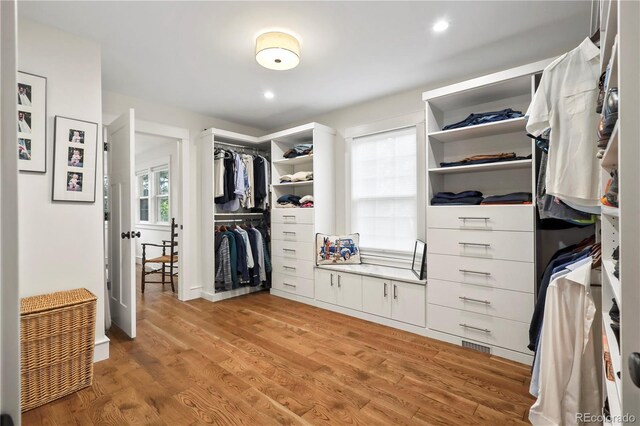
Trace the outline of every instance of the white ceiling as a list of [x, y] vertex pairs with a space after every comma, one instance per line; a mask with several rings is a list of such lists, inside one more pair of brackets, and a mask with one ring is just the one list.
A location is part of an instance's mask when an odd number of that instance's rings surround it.
[[[393, 2], [153, 2], [96, 1], [78, 2], [19, 2], [20, 15], [93, 39], [102, 45], [104, 89], [180, 107], [262, 129], [272, 129], [342, 107], [404, 90], [463, 79], [538, 60], [570, 50], [589, 34], [590, 1], [475, 1]], [[282, 28], [298, 34], [302, 40], [301, 65], [291, 71], [272, 71], [260, 67], [254, 60], [254, 38], [263, 29]], [[444, 34], [434, 34], [430, 28], [440, 17], [450, 20], [451, 26]], [[263, 93], [272, 90], [277, 97], [270, 101], [264, 99]]]

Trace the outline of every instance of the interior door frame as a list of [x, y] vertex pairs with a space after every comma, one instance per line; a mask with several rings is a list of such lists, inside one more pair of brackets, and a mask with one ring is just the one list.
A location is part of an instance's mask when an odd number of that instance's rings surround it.
[[195, 236], [193, 227], [184, 225], [191, 211], [190, 176], [190, 133], [187, 129], [141, 120], [135, 120], [136, 132], [153, 136], [175, 139], [179, 142], [178, 160], [180, 180], [179, 191], [176, 213], [176, 220], [179, 226], [180, 244], [179, 248], [178, 277], [178, 300], [185, 301], [200, 297], [201, 286], [193, 286], [194, 281], [193, 272], [197, 270], [191, 249], [194, 245], [193, 240]]

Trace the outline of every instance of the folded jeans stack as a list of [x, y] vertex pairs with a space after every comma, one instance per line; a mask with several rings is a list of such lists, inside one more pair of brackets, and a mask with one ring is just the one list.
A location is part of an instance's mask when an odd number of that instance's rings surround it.
[[514, 153], [498, 153], [500, 154], [479, 155], [468, 157], [460, 161], [450, 162], [441, 162], [440, 165], [442, 168], [449, 167], [469, 165], [486, 164], [492, 163], [514, 161], [530, 159], [533, 157], [530, 155], [524, 157], [522, 156], [518, 156]]
[[473, 113], [463, 120], [459, 122], [450, 124], [443, 127], [443, 130], [448, 130], [472, 126], [516, 118], [523, 117], [522, 111], [515, 111], [510, 108], [499, 111], [479, 113]]
[[513, 204], [532, 204], [532, 194], [528, 192], [515, 192], [509, 194], [489, 196], [484, 199], [481, 204], [484, 205], [490, 205]]
[[482, 202], [483, 198], [482, 193], [478, 191], [465, 191], [459, 193], [443, 192], [439, 192], [433, 197], [431, 201], [431, 205], [435, 206], [442, 205], [478, 205]]
[[313, 150], [313, 144], [309, 143], [305, 143], [296, 145], [291, 149], [287, 150], [283, 155], [284, 158], [295, 158], [300, 156], [312, 154]]
[[277, 203], [277, 207], [280, 208], [295, 208], [299, 207], [301, 197], [291, 194], [286, 194], [278, 198]]

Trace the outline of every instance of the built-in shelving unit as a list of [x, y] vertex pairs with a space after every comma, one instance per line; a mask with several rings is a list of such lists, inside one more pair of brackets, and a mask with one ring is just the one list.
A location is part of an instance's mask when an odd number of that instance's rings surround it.
[[[632, 353], [640, 351], [640, 286], [638, 282], [640, 267], [637, 257], [640, 252], [640, 197], [638, 191], [640, 180], [640, 170], [638, 164], [640, 157], [639, 135], [640, 131], [640, 100], [638, 96], [640, 92], [640, 60], [637, 48], [637, 41], [640, 37], [638, 22], [640, 18], [640, 3], [634, 1], [602, 0], [600, 4], [601, 56], [601, 71], [605, 71], [609, 65], [610, 74], [607, 89], [617, 87], [619, 96], [619, 108], [618, 119], [601, 162], [602, 171], [601, 190], [604, 195], [611, 171], [617, 170], [619, 186], [619, 209], [603, 205], [601, 219], [601, 234], [603, 265], [602, 270], [602, 328], [608, 342], [615, 380], [608, 380], [603, 373], [603, 403], [607, 399], [612, 417], [606, 424], [621, 425], [630, 418], [640, 419], [640, 390], [631, 380], [629, 368], [629, 358]], [[615, 300], [620, 312], [620, 344], [618, 345], [610, 325], [612, 321], [608, 313]], [[614, 276], [615, 262], [611, 255], [619, 246], [619, 278]]]
[[[291, 182], [273, 183], [272, 186], [281, 188], [292, 187], [309, 186], [313, 186], [315, 181], [311, 180], [309, 181]], [[312, 195], [310, 194], [304, 194], [307, 195]]]
[[428, 134], [429, 138], [443, 143], [460, 141], [498, 135], [525, 131], [526, 123], [524, 117], [500, 121], [455, 129], [432, 132]]
[[468, 173], [499, 170], [530, 169], [532, 165], [532, 159], [527, 159], [525, 160], [520, 160], [501, 162], [482, 164], [447, 167], [442, 167], [429, 169], [429, 173], [439, 174], [462, 173]]
[[309, 164], [313, 164], [313, 155], [304, 155], [298, 157], [290, 158], [286, 158], [278, 159], [273, 161], [274, 164], [284, 165], [288, 165], [292, 166], [294, 165]]

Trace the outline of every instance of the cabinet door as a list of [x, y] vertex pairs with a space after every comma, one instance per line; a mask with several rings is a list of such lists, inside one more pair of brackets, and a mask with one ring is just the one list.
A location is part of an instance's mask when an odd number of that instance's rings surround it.
[[392, 284], [392, 319], [424, 327], [426, 324], [426, 287], [422, 285], [393, 281]]
[[391, 280], [387, 280], [362, 276], [362, 283], [363, 311], [376, 315], [388, 318], [391, 318], [391, 300], [392, 284]]
[[356, 310], [362, 310], [362, 277], [359, 275], [338, 273], [337, 276], [337, 301], [339, 305]]
[[321, 301], [329, 303], [336, 304], [337, 288], [337, 274], [329, 271], [317, 269], [315, 271], [315, 298]]

